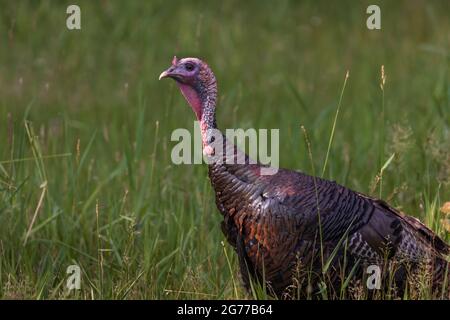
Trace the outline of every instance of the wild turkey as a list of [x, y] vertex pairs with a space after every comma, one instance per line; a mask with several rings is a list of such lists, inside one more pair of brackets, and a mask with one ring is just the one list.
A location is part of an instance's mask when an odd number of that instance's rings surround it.
[[223, 217], [222, 230], [228, 241], [237, 252], [244, 285], [249, 289], [252, 285], [251, 279], [264, 285], [272, 295], [279, 297], [317, 297], [325, 291], [331, 297], [342, 296], [341, 289], [366, 285], [367, 267], [371, 265], [378, 266], [381, 271], [384, 288], [394, 288], [400, 297], [406, 287], [411, 291], [414, 284], [411, 279], [419, 279], [423, 275], [428, 276], [427, 280], [433, 289], [433, 297], [449, 298], [447, 274], [449, 264], [445, 258], [450, 252], [450, 247], [417, 219], [404, 215], [384, 202], [351, 190], [334, 182], [317, 178], [298, 172], [281, 169], [274, 175], [262, 175], [261, 170], [264, 166], [250, 162], [248, 156], [223, 137], [224, 155], [231, 154], [234, 160], [242, 156], [246, 160], [241, 164], [226, 162], [224, 156], [216, 157], [217, 144], [213, 148], [214, 138], [209, 133], [216, 129], [215, 111], [217, 94], [216, 78], [206, 63], [196, 58], [174, 59], [171, 66], [160, 75], [159, 79], [168, 77], [173, 78], [200, 121], [204, 153], [210, 157], [209, 176], [215, 192], [217, 206]]

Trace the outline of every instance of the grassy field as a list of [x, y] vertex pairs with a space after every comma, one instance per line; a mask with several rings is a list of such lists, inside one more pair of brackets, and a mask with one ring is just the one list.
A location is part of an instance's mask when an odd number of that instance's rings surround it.
[[[366, 28], [366, 7], [374, 1], [278, 1], [152, 1], [139, 2], [109, 1], [76, 1], [81, 8], [81, 31], [69, 31], [66, 27], [66, 7], [74, 1], [2, 1], [0, 13], [0, 35], [3, 43], [0, 52], [0, 298], [29, 299], [217, 299], [250, 298], [240, 286], [236, 256], [220, 231], [221, 216], [216, 208], [205, 165], [173, 165], [170, 156], [173, 143], [169, 136], [175, 128], [188, 128], [192, 133], [194, 116], [172, 82], [158, 82], [159, 73], [168, 67], [173, 56], [197, 56], [205, 59], [214, 70], [219, 84], [218, 125], [222, 128], [280, 128], [280, 161], [282, 167], [320, 174], [324, 163], [340, 93], [347, 70], [349, 75], [337, 121], [325, 176], [358, 191], [381, 197], [402, 210], [419, 218], [448, 241], [450, 237], [441, 226], [439, 208], [450, 196], [450, 13], [448, 1], [377, 1], [382, 13], [382, 30], [372, 32]], [[82, 269], [81, 290], [67, 291], [67, 266], [78, 264]], [[314, 169], [310, 162], [301, 125], [306, 127], [311, 143]], [[387, 75], [383, 91], [380, 87], [380, 69], [383, 64]], [[381, 168], [394, 153], [393, 158], [379, 179]]]

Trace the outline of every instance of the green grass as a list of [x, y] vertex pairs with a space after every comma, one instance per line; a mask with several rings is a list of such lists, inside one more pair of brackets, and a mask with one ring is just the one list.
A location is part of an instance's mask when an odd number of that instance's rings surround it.
[[[369, 31], [365, 26], [367, 1], [344, 1], [337, 4], [313, 1], [257, 1], [242, 2], [156, 1], [144, 2], [78, 1], [82, 12], [82, 31], [68, 31], [65, 26], [67, 1], [26, 1], [2, 3], [0, 13], [0, 35], [4, 42], [0, 54], [0, 298], [161, 299], [219, 299], [264, 297], [264, 293], [247, 295], [240, 285], [236, 256], [219, 229], [221, 217], [216, 208], [205, 165], [173, 165], [170, 159], [171, 148], [170, 133], [177, 128], [187, 128], [192, 132], [194, 116], [173, 83], [157, 80], [158, 76], [170, 63], [173, 56], [198, 56], [207, 60], [218, 78], [220, 96], [217, 117], [220, 128], [280, 128], [280, 166], [311, 173], [316, 172], [358, 191], [382, 197], [401, 210], [418, 217], [449, 241], [440, 223], [439, 206], [450, 199], [450, 21], [447, 1], [415, 1], [413, 6], [408, 2], [378, 1], [382, 11], [382, 31]], [[81, 290], [68, 292], [66, 288], [66, 267], [77, 263], [82, 269]], [[346, 70], [350, 72], [337, 116], [336, 112]], [[380, 66], [385, 65], [387, 79], [382, 92], [380, 88]], [[312, 164], [302, 131], [302, 124], [307, 131], [311, 146]]]

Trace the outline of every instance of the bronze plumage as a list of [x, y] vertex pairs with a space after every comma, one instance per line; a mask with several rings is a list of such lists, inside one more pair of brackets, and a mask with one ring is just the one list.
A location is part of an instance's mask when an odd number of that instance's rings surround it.
[[174, 78], [201, 123], [202, 136], [205, 153], [215, 160], [209, 164], [209, 177], [215, 193], [217, 207], [223, 216], [222, 230], [228, 241], [237, 252], [244, 285], [250, 290], [252, 279], [264, 285], [272, 295], [280, 297], [317, 297], [324, 286], [331, 297], [342, 296], [342, 289], [349, 290], [354, 283], [365, 283], [367, 277], [366, 268], [371, 265], [378, 266], [382, 271], [383, 289], [393, 289], [400, 298], [406, 288], [422, 275], [426, 275], [435, 297], [449, 298], [450, 287], [447, 275], [449, 264], [446, 257], [450, 254], [450, 247], [433, 232], [418, 220], [403, 214], [382, 201], [351, 190], [334, 182], [281, 168], [275, 175], [261, 175], [260, 170], [263, 166], [251, 162], [246, 155], [224, 138], [223, 149], [236, 158], [243, 155], [245, 164], [228, 163], [225, 158], [214, 158], [215, 153], [211, 147], [214, 142], [209, 132], [216, 129], [215, 113], [217, 88], [215, 76], [207, 64], [196, 58], [174, 59], [172, 66], [160, 76]]

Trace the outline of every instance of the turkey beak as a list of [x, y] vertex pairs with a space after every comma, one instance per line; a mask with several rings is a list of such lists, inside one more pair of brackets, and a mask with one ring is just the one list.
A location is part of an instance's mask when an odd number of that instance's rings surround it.
[[164, 71], [160, 74], [159, 79], [160, 80], [164, 78], [165, 78], [169, 77], [169, 73], [167, 69], [166, 71]]
[[173, 71], [176, 69], [174, 67], [170, 67], [170, 68], [162, 72], [159, 77], [159, 80], [162, 80], [160, 79], [171, 77], [175, 75]]

